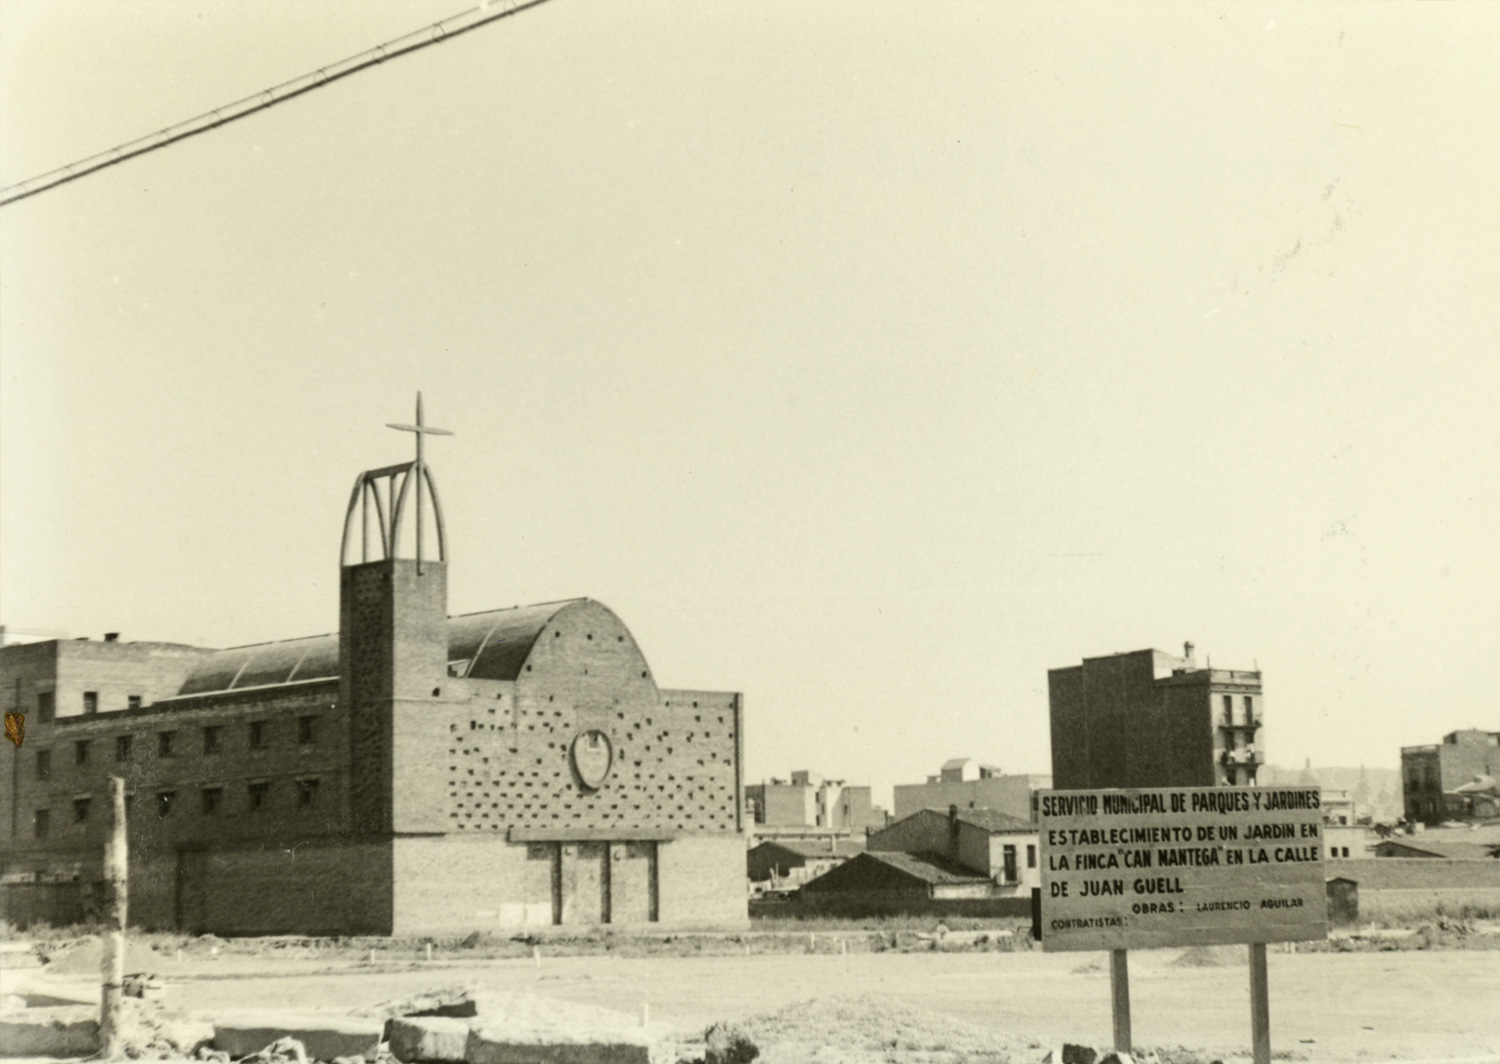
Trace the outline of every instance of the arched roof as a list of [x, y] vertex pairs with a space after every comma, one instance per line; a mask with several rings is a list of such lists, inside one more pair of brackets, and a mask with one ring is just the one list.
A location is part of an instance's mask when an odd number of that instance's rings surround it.
[[[220, 650], [207, 657], [191, 672], [179, 692], [180, 697], [302, 681], [337, 678], [339, 674], [339, 635], [335, 633]], [[458, 675], [493, 680], [515, 680], [537, 639], [550, 620], [567, 606], [587, 600], [576, 599], [454, 616], [448, 619], [448, 659]]]

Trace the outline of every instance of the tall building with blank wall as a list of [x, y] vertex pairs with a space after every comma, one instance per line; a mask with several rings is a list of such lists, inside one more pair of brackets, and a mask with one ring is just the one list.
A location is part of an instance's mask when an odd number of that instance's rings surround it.
[[1264, 700], [1260, 671], [1198, 667], [1192, 643], [1186, 643], [1181, 658], [1156, 650], [1142, 650], [1084, 659], [1081, 664], [1048, 671], [1053, 784], [1058, 789], [1128, 788], [1254, 784], [1263, 762]]

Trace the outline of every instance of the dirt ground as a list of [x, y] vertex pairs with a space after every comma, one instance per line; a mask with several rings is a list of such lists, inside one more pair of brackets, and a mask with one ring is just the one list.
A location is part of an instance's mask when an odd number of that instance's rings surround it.
[[[1107, 1046], [1111, 1035], [1108, 968], [1103, 954], [981, 953], [875, 953], [678, 957], [548, 956], [545, 945], [539, 958], [468, 961], [377, 956], [376, 963], [287, 948], [256, 955], [133, 951], [126, 970], [155, 972], [165, 983], [172, 1008], [210, 1014], [221, 1009], [290, 1007], [345, 1012], [431, 987], [463, 983], [500, 991], [523, 991], [638, 1014], [647, 1003], [652, 1019], [698, 1031], [715, 1021], [735, 1018], [776, 1026], [766, 1015], [816, 998], [826, 1005], [807, 1013], [804, 1022], [816, 1029], [820, 1017], [879, 1015], [880, 1010], [918, 1009], [955, 1020], [955, 1037], [971, 1026], [1003, 1037], [1013, 1059], [1040, 1060], [1040, 1047], [1068, 1041]], [[1418, 952], [1292, 953], [1272, 950], [1269, 959], [1273, 1048], [1285, 1059], [1344, 1062], [1386, 1060], [1500, 1060], [1500, 951], [1435, 950]], [[1136, 1046], [1191, 1048], [1203, 1059], [1247, 1057], [1249, 1042], [1248, 974], [1242, 949], [1207, 957], [1171, 950], [1135, 952], [1130, 957], [1133, 1024]], [[87, 997], [97, 970], [97, 953], [78, 947], [26, 979]]]

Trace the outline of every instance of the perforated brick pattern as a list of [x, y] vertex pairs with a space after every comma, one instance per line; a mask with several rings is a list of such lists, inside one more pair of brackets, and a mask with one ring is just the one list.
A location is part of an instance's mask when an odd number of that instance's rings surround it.
[[511, 826], [645, 829], [697, 833], [723, 833], [736, 831], [735, 702], [733, 694], [707, 693], [679, 704], [665, 696], [651, 712], [616, 706], [606, 731], [614, 751], [612, 769], [596, 791], [586, 788], [573, 770], [570, 747], [580, 728], [574, 708], [513, 708], [515, 695], [502, 696], [461, 725], [453, 724], [449, 750], [449, 817], [455, 830], [502, 831]]

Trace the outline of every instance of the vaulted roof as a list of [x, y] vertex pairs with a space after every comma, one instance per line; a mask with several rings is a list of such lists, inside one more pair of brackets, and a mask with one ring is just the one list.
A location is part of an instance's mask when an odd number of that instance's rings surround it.
[[[196, 666], [178, 693], [184, 696], [305, 681], [335, 679], [339, 676], [339, 635], [335, 633], [226, 649], [215, 652]], [[449, 665], [457, 675], [496, 680], [514, 680], [548, 622], [567, 606], [588, 600], [575, 599], [448, 617]]]

